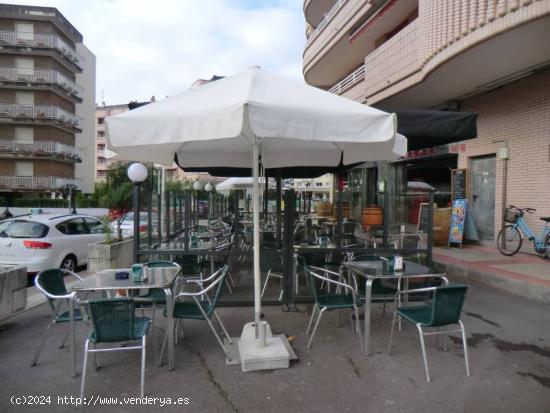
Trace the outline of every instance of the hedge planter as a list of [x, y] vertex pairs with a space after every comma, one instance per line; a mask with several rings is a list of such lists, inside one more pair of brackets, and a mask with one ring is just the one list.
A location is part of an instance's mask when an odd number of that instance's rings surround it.
[[110, 243], [102, 242], [88, 245], [88, 271], [94, 273], [105, 269], [120, 268], [130, 268], [133, 263], [133, 239], [128, 239], [120, 242]]
[[26, 308], [27, 302], [27, 267], [14, 265], [8, 265], [0, 264], [0, 319], [8, 317], [17, 312]]

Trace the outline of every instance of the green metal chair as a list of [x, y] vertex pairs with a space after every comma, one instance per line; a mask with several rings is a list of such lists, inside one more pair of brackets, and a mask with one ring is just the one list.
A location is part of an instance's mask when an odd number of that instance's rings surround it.
[[[391, 347], [395, 324], [398, 316], [413, 324], [417, 327], [419, 333], [424, 364], [427, 382], [430, 382], [430, 377], [424, 340], [424, 336], [431, 335], [444, 335], [444, 348], [446, 351], [446, 335], [457, 332], [461, 332], [462, 337], [467, 377], [470, 376], [468, 353], [465, 329], [463, 324], [460, 318], [467, 289], [466, 285], [451, 285], [447, 286], [433, 287], [399, 291], [396, 295], [395, 300], [396, 310], [393, 317], [388, 349], [388, 355], [390, 355]], [[398, 296], [409, 293], [433, 293], [431, 304], [415, 306], [398, 307], [397, 302]], [[454, 329], [450, 330], [441, 328], [450, 325], [459, 325], [460, 329]], [[436, 328], [436, 331], [424, 332], [423, 328]]]
[[[261, 251], [260, 269], [262, 273], [267, 273], [261, 293], [261, 298], [263, 298], [265, 292], [269, 281], [271, 278], [275, 278], [279, 280], [283, 279], [282, 271], [283, 269], [281, 258], [279, 254], [276, 250], [266, 250]], [[279, 296], [279, 301], [281, 301], [283, 297], [283, 289], [281, 288]]]
[[[174, 329], [179, 320], [187, 319], [196, 320], [205, 320], [208, 324], [225, 354], [229, 355], [221, 338], [214, 327], [211, 321], [212, 316], [216, 319], [228, 341], [231, 345], [232, 340], [220, 318], [215, 310], [218, 301], [220, 297], [228, 270], [228, 266], [226, 265], [204, 280], [188, 280], [187, 283], [194, 283], [198, 285], [199, 289], [193, 292], [182, 291], [175, 296], [174, 302], [173, 317], [175, 321]], [[159, 359], [159, 365], [161, 364], [168, 338], [168, 331], [166, 331]], [[183, 301], [190, 296], [194, 301]], [[162, 315], [167, 316], [167, 312], [165, 309]], [[209, 293], [213, 293], [211, 298]], [[174, 337], [178, 336], [175, 333]]]
[[[35, 277], [34, 281], [35, 287], [45, 295], [52, 314], [50, 321], [47, 326], [45, 331], [32, 359], [31, 366], [35, 366], [37, 363], [43, 348], [49, 332], [52, 326], [62, 324], [69, 324], [71, 321], [71, 307], [74, 307], [73, 321], [80, 321], [84, 320], [84, 313], [73, 305], [81, 303], [75, 292], [69, 292], [66, 287], [64, 279], [64, 275], [71, 275], [82, 281], [82, 277], [68, 270], [55, 268], [42, 271]], [[60, 348], [63, 348], [70, 331], [68, 328], [61, 343]], [[68, 308], [62, 312], [61, 308], [64, 302]]]
[[[318, 267], [310, 266], [306, 266], [305, 270], [307, 274], [312, 295], [315, 301], [315, 303], [306, 332], [306, 337], [309, 333], [317, 309], [319, 313], [308, 342], [307, 347], [310, 348], [314, 336], [322, 316], [325, 311], [329, 311], [345, 309], [350, 309], [355, 317], [355, 326], [354, 331], [358, 333], [361, 352], [363, 347], [360, 323], [359, 322], [359, 312], [358, 308], [363, 305], [359, 298], [355, 289], [350, 285], [344, 282], [337, 281], [332, 277], [340, 275], [333, 271]], [[326, 283], [336, 285], [336, 293], [324, 293], [321, 288], [320, 283]], [[338, 293], [340, 289], [344, 290], [344, 293]], [[353, 317], [352, 319], [352, 327], [353, 325]]]
[[[395, 295], [399, 288], [398, 284], [394, 287], [383, 283], [381, 279], [375, 279], [372, 284], [372, 291], [371, 302], [379, 302], [383, 303], [382, 313], [382, 317], [384, 317], [386, 309], [386, 303], [395, 301], [394, 300]], [[367, 261], [378, 262], [385, 268], [387, 268], [387, 259], [384, 257], [368, 255], [358, 255], [353, 258], [353, 261]], [[365, 284], [362, 279], [361, 282], [357, 282], [357, 280], [354, 276], [353, 280], [358, 293], [358, 295], [363, 303], [365, 302]]]
[[[155, 318], [157, 306], [166, 306], [166, 295], [163, 289], [157, 288], [152, 288], [145, 294], [134, 297], [134, 300], [136, 307], [142, 310], [142, 314], [144, 317], [144, 309], [152, 309], [151, 317], [153, 328], [153, 345], [154, 353], [157, 354], [157, 344]], [[151, 261], [144, 264], [144, 267], [151, 268], [161, 268], [172, 267], [181, 268], [179, 264], [171, 261], [161, 260]], [[176, 294], [179, 290], [179, 286], [181, 282], [181, 274], [180, 272], [174, 283], [173, 289]]]
[[[95, 366], [97, 370], [97, 359], [94, 354], [100, 352], [141, 350], [141, 366], [140, 397], [144, 397], [144, 389], [146, 354], [146, 336], [152, 319], [144, 317], [135, 317], [135, 304], [134, 300], [126, 298], [119, 299], [110, 299], [92, 300], [88, 302], [88, 306], [91, 318], [93, 329], [85, 342], [83, 367], [80, 398], [83, 399], [85, 386], [88, 357], [88, 353], [93, 353]], [[141, 341], [141, 345], [103, 348], [98, 348], [97, 344], [108, 344], [122, 342], [133, 342], [136, 341]]]

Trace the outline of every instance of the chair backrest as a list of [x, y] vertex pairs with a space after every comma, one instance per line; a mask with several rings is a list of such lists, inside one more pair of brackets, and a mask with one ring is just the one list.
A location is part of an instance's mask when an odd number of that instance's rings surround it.
[[430, 326], [440, 326], [458, 323], [463, 306], [466, 292], [468, 287], [465, 285], [450, 285], [436, 288], [433, 295], [432, 306], [432, 314]]
[[111, 342], [126, 341], [134, 339], [135, 304], [133, 300], [125, 298], [109, 299], [93, 300], [89, 301], [89, 309], [92, 322], [94, 329], [96, 342]]
[[354, 234], [356, 226], [356, 223], [354, 222], [345, 222], [347, 223], [343, 223], [343, 228], [344, 234]]
[[[220, 297], [225, 284], [225, 279], [230, 266], [226, 265], [217, 271], [221, 274], [213, 280], [210, 285], [201, 291], [197, 292], [197, 294], [203, 294], [207, 296], [208, 304], [205, 310], [206, 316], [210, 317], [214, 311], [217, 305], [217, 303]], [[214, 291], [212, 298], [208, 298], [208, 292], [213, 289]]]
[[178, 263], [166, 260], [159, 260], [155, 261], [149, 261], [143, 265], [149, 267], [154, 268], [173, 267], [181, 267]]
[[266, 272], [270, 270], [274, 272], [282, 272], [282, 262], [279, 253], [275, 250], [264, 249], [260, 251], [261, 256], [260, 263], [260, 268], [262, 272]]
[[326, 253], [322, 252], [303, 252], [301, 255], [304, 260], [306, 265], [319, 266], [323, 266], [326, 260]]
[[308, 265], [304, 265], [304, 269], [307, 275], [311, 293], [316, 303], [318, 303], [320, 295], [322, 294], [320, 286], [323, 277], [319, 274], [315, 273]]
[[42, 271], [37, 275], [35, 279], [35, 283], [40, 289], [49, 294], [59, 296], [68, 294], [64, 280], [64, 275], [62, 270], [58, 268], [53, 268]]
[[56, 309], [54, 302], [57, 298], [51, 296], [62, 296], [70, 294], [67, 289], [63, 278], [64, 274], [63, 270], [56, 268], [51, 269], [43, 270], [35, 277], [35, 284], [38, 289], [43, 292], [47, 299], [47, 301], [53, 313], [57, 314], [59, 307]]

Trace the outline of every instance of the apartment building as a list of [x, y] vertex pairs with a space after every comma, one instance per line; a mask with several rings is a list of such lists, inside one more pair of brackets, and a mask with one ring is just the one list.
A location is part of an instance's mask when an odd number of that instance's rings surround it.
[[129, 110], [128, 104], [117, 104], [113, 105], [107, 105], [97, 106], [95, 110], [95, 123], [96, 145], [95, 174], [95, 181], [100, 182], [105, 181], [107, 172], [116, 161], [116, 159], [108, 156], [107, 142], [105, 134], [105, 118], [111, 116], [115, 116], [123, 113]]
[[550, 0], [305, 0], [303, 5], [306, 22], [306, 43], [303, 55], [303, 71], [306, 82], [359, 102], [384, 109], [407, 108], [467, 111], [478, 113], [478, 137], [458, 144], [443, 145], [425, 150], [411, 151], [405, 159], [388, 164], [377, 164], [352, 174], [353, 180], [365, 189], [361, 202], [366, 204], [373, 195], [377, 177], [384, 176], [390, 189], [413, 181], [424, 181], [439, 191], [438, 202], [446, 206], [451, 186], [450, 168], [466, 169], [466, 190], [471, 212], [481, 239], [494, 240], [501, 227], [504, 207], [509, 204], [537, 209], [536, 214], [527, 217], [528, 224], [537, 229], [545, 225], [537, 217], [550, 215], [550, 188], [545, 174], [550, 164]]
[[94, 131], [92, 123], [95, 98], [95, 56], [84, 46], [82, 34], [55, 8], [0, 4], [0, 195], [9, 198], [41, 194], [52, 196], [65, 194], [70, 188], [86, 192], [93, 192], [93, 164], [95, 157]]
[[[103, 105], [95, 107], [95, 142], [96, 146], [95, 169], [95, 182], [101, 182], [105, 181], [108, 171], [117, 160], [117, 158], [111, 155], [115, 155], [107, 149], [107, 142], [105, 134], [105, 118], [111, 116], [115, 116], [155, 101], [154, 95], [150, 101], [138, 102], [134, 101], [126, 104]], [[166, 179], [194, 181], [198, 180], [206, 182], [213, 181], [209, 174], [203, 173], [187, 173], [182, 170], [175, 163], [170, 167], [165, 169]]]
[[307, 199], [310, 199], [314, 202], [320, 201], [333, 202], [334, 184], [333, 174], [326, 174], [316, 178], [298, 178], [289, 180], [289, 187], [293, 189], [297, 192], [306, 193]]

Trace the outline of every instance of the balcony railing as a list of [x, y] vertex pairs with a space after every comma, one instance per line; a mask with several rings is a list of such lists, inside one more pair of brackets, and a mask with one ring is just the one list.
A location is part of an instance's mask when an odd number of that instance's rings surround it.
[[80, 152], [79, 149], [71, 145], [64, 144], [56, 141], [45, 141], [23, 142], [12, 140], [4, 140], [0, 139], [0, 154], [20, 154], [30, 156], [54, 156], [77, 161], [81, 160]]
[[15, 82], [41, 84], [51, 84], [56, 85], [68, 92], [74, 96], [81, 99], [83, 94], [83, 88], [79, 86], [71, 80], [59, 72], [54, 70], [29, 70], [7, 67], [0, 67], [0, 82]]
[[329, 91], [330, 92], [336, 94], [341, 94], [348, 89], [361, 81], [365, 80], [365, 65], [362, 65], [357, 69], [342, 80], [333, 86]]
[[50, 176], [30, 177], [23, 177], [7, 175], [0, 175], [0, 188], [28, 190], [34, 189], [35, 190], [57, 190], [71, 187], [74, 188], [78, 188], [79, 180], [74, 178], [63, 178]]
[[306, 42], [306, 46], [310, 44], [319, 34], [323, 30], [336, 14], [338, 11], [348, 0], [337, 0], [333, 7], [331, 9], [323, 18], [316, 28], [311, 32]]
[[0, 45], [5, 45], [19, 47], [41, 48], [54, 49], [61, 53], [64, 57], [80, 68], [82, 68], [83, 58], [74, 48], [70, 46], [58, 36], [53, 34], [37, 34], [24, 32], [6, 31], [0, 31]]
[[4, 104], [0, 104], [0, 118], [5, 117], [21, 119], [50, 120], [55, 120], [61, 122], [67, 126], [79, 129], [79, 122], [81, 118], [62, 109], [56, 106], [38, 105]]

